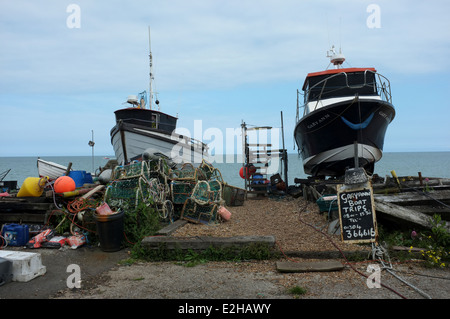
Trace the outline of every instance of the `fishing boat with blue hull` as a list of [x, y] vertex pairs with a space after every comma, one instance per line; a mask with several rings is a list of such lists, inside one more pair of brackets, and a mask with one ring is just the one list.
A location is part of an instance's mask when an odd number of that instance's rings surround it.
[[347, 168], [363, 167], [368, 174], [373, 174], [375, 163], [381, 159], [386, 131], [395, 116], [395, 109], [393, 105], [389, 80], [372, 68], [341, 68], [345, 58], [340, 52], [336, 53], [333, 46], [328, 55], [335, 68], [308, 74], [302, 88], [304, 95], [303, 114], [300, 118], [300, 110], [299, 99], [297, 99], [297, 115], [294, 136], [298, 149], [303, 161], [304, 173], [313, 176], [343, 176]]

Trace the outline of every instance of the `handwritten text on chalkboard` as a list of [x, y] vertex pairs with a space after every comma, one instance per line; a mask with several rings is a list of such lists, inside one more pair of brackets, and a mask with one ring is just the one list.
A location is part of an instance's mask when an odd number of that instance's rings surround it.
[[343, 241], [373, 241], [376, 236], [376, 225], [372, 202], [372, 192], [368, 189], [358, 190], [347, 190], [339, 194], [339, 210], [341, 222], [341, 233]]

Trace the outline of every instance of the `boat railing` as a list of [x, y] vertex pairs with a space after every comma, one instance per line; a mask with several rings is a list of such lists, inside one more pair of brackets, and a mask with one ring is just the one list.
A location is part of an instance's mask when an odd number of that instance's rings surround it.
[[[311, 87], [305, 92], [304, 97], [304, 101], [305, 105], [309, 102], [316, 101], [316, 104], [312, 110], [313, 110], [317, 109], [320, 101], [327, 97], [325, 96], [336, 92], [340, 90], [349, 89], [360, 89], [366, 87], [373, 87], [373, 94], [379, 96], [382, 100], [387, 102], [392, 103], [392, 98], [391, 94], [390, 83], [388, 79], [384, 76], [378, 73], [371, 70], [364, 70], [364, 81], [360, 84], [354, 84], [350, 85], [348, 79], [348, 75], [346, 72], [342, 72], [334, 74], [320, 81]], [[344, 85], [340, 85], [335, 87], [331, 90], [327, 85], [330, 80], [339, 76], [344, 76], [345, 80]], [[368, 78], [367, 76], [368, 72], [374, 74], [374, 81], [368, 82]], [[310, 100], [311, 92], [315, 91], [319, 91], [320, 88], [320, 93], [315, 97]], [[304, 111], [304, 115], [311, 110], [305, 107]], [[343, 97], [341, 96], [332, 96], [335, 97]], [[327, 89], [325, 92], [325, 87]]]
[[181, 140], [184, 140], [184, 143], [187, 145], [191, 145], [196, 149], [206, 149], [208, 148], [207, 144], [206, 144], [201, 141], [196, 139], [189, 136], [172, 133], [176, 135], [173, 136], [175, 136]]

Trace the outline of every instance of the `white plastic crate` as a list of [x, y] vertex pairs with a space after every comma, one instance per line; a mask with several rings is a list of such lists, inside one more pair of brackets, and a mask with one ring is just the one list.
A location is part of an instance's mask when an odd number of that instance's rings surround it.
[[12, 272], [13, 274], [12, 281], [27, 282], [37, 277], [46, 273], [46, 267], [42, 265], [41, 254], [37, 253], [22, 252], [16, 251], [8, 251], [0, 250], [0, 257], [1, 257], [12, 262]]

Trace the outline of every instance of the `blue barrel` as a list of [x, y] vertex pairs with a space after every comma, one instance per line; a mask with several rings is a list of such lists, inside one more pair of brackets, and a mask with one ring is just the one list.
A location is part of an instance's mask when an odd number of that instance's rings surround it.
[[75, 181], [76, 187], [82, 187], [85, 183], [85, 181], [86, 171], [76, 170], [69, 172], [69, 177], [70, 177]]
[[8, 246], [25, 246], [26, 244], [29, 240], [29, 229], [28, 225], [11, 224], [7, 224], [3, 226], [2, 236], [4, 237], [8, 244]]

